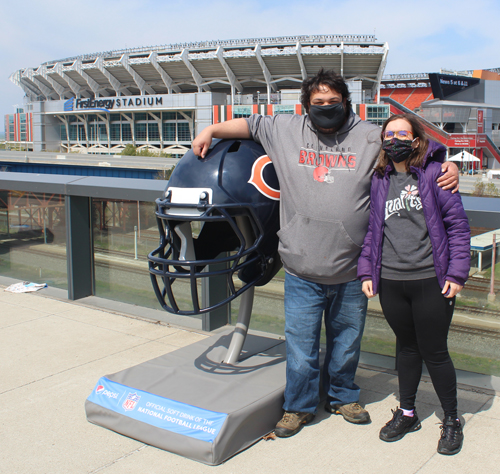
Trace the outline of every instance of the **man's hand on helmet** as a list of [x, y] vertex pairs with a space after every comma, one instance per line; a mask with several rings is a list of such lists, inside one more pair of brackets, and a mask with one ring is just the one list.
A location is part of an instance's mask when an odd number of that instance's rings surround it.
[[202, 130], [192, 142], [192, 149], [195, 155], [205, 158], [207, 152], [212, 142], [212, 138], [232, 139], [230, 138], [246, 139], [250, 139], [250, 134], [246, 120], [241, 118], [239, 119], [235, 119], [209, 126]]
[[192, 145], [192, 149], [195, 155], [205, 158], [205, 156], [212, 142], [213, 135], [212, 134], [211, 127], [209, 126], [200, 132], [197, 137], [193, 140]]

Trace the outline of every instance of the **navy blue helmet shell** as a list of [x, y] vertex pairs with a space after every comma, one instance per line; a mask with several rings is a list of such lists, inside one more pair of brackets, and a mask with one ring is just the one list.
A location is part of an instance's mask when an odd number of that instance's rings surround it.
[[[156, 214], [160, 238], [160, 246], [148, 255], [150, 275], [156, 295], [163, 308], [170, 312], [183, 315], [201, 314], [215, 309], [229, 302], [251, 287], [265, 285], [282, 266], [278, 253], [279, 207], [279, 186], [274, 167], [262, 147], [252, 140], [222, 140], [215, 143], [204, 158], [198, 157], [190, 150], [180, 160], [172, 174], [163, 198], [156, 200]], [[227, 289], [220, 301], [204, 304], [200, 294], [200, 283], [202, 279], [216, 276], [223, 277]]]

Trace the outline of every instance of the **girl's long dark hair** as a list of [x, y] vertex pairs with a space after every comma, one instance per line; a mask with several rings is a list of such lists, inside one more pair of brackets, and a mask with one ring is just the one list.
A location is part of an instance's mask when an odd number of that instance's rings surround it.
[[[383, 135], [389, 123], [395, 120], [402, 119], [408, 122], [412, 127], [414, 139], [418, 137], [419, 139], [419, 143], [418, 147], [414, 149], [409, 158], [405, 161], [406, 171], [409, 172], [411, 166], [419, 168], [422, 167], [428, 147], [429, 141], [422, 122], [413, 114], [403, 113], [405, 114], [393, 115], [383, 123], [381, 135], [382, 141], [384, 140]], [[375, 167], [375, 171], [383, 175], [387, 166], [390, 162], [390, 160], [386, 155], [385, 151], [381, 149], [378, 158], [377, 164]]]

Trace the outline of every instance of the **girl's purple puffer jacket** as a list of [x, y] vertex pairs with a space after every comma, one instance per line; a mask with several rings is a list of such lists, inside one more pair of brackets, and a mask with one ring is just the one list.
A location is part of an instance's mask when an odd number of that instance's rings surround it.
[[[428, 149], [422, 168], [411, 167], [411, 172], [416, 174], [425, 219], [433, 251], [433, 257], [436, 274], [441, 289], [447, 280], [463, 286], [468, 277], [470, 262], [470, 229], [459, 193], [452, 194], [451, 191], [444, 191], [438, 186], [436, 181], [441, 173], [441, 163], [444, 159], [445, 147], [429, 139]], [[361, 281], [372, 279], [374, 295], [378, 292], [381, 270], [382, 244], [386, 200], [389, 188], [389, 172], [393, 169], [392, 162], [386, 169], [384, 176], [376, 172], [372, 178], [371, 191], [371, 206], [368, 231], [366, 236], [358, 263], [358, 277]]]

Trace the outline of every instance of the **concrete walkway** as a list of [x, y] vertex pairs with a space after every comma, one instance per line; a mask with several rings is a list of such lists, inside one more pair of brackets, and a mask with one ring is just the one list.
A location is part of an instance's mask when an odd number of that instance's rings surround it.
[[377, 438], [379, 430], [391, 416], [390, 410], [398, 405], [396, 397], [397, 381], [394, 373], [363, 366], [358, 370], [357, 381], [362, 389], [361, 403], [366, 404], [373, 421], [364, 427], [347, 423], [339, 416], [329, 415], [320, 407], [316, 420], [291, 439], [263, 440], [217, 467], [210, 467], [143, 444], [86, 422], [84, 403], [100, 376], [127, 368], [206, 337], [202, 332], [139, 319], [44, 295], [44, 290], [34, 294], [10, 294], [0, 288], [0, 472], [12, 474], [57, 473], [216, 473], [220, 474], [271, 473], [385, 473], [458, 474], [497, 471], [500, 461], [500, 402], [494, 392], [462, 386], [459, 391], [459, 410], [465, 422], [465, 444], [461, 453], [450, 458], [436, 454], [441, 413], [438, 401], [430, 383], [425, 380], [421, 383], [417, 404], [423, 428], [396, 443], [384, 443]]

